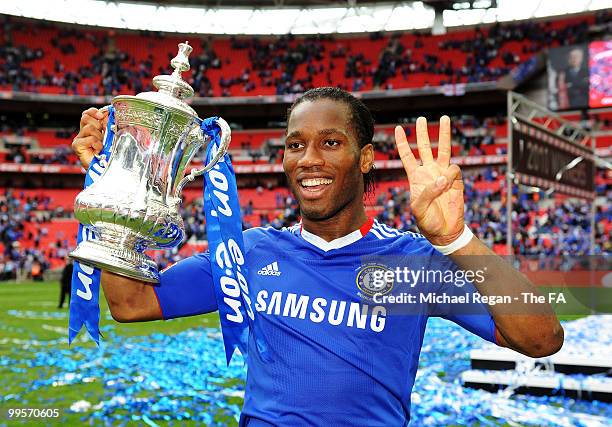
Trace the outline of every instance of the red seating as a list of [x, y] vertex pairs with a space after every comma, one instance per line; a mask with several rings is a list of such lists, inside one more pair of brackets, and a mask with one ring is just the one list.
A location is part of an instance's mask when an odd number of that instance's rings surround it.
[[598, 148], [604, 148], [612, 146], [612, 133], [609, 133], [605, 134], [599, 134], [595, 136], [596, 146]]
[[246, 147], [253, 149], [257, 149], [262, 147], [266, 141], [273, 139], [284, 139], [284, 129], [258, 129], [254, 130], [241, 130], [232, 132], [232, 138], [230, 146], [231, 149], [239, 149], [243, 148], [243, 144], [246, 144]]
[[54, 147], [69, 147], [76, 133], [72, 135], [67, 138], [57, 137], [55, 130], [41, 130], [37, 131], [29, 131], [25, 132], [24, 136], [33, 138], [33, 139], [37, 140], [39, 147], [43, 148]]
[[[59, 247], [70, 249], [76, 245], [77, 221], [73, 219], [55, 219], [42, 223], [24, 222], [23, 237], [20, 241], [20, 250], [33, 248], [43, 252], [53, 268], [63, 266], [63, 260], [57, 256]], [[244, 215], [243, 220], [251, 226], [262, 226], [261, 215], [265, 215], [269, 221], [281, 217], [285, 214], [285, 200], [290, 194], [287, 188], [262, 189], [250, 188], [241, 188], [239, 191], [241, 204], [244, 209], [252, 201], [252, 212]], [[52, 209], [60, 206], [71, 211], [73, 200], [80, 189], [22, 189], [13, 189], [13, 196], [24, 201], [28, 197], [38, 199], [40, 209]], [[401, 195], [409, 189], [409, 184], [406, 178], [395, 181], [385, 181], [377, 183], [375, 195], [366, 199], [366, 211], [369, 216], [377, 216], [387, 209], [387, 201], [392, 193]], [[497, 180], [492, 181], [482, 180], [469, 173], [465, 175], [470, 188], [470, 195], [474, 190], [480, 193], [501, 194], [500, 203], [504, 202], [504, 174], [500, 173]], [[201, 188], [185, 188], [183, 195], [183, 206], [187, 206], [195, 200], [202, 197]], [[533, 227], [538, 220], [551, 213], [541, 206], [539, 210], [527, 211], [528, 222], [527, 227]], [[206, 250], [207, 244], [187, 244], [180, 249], [181, 256], [188, 256]], [[597, 185], [612, 185], [612, 174], [598, 173], [596, 181]], [[604, 235], [608, 235], [612, 230], [612, 222], [605, 218], [600, 222]], [[497, 254], [505, 254], [507, 247], [503, 244], [494, 244], [493, 249]], [[556, 193], [554, 202], [559, 205], [570, 197]], [[469, 225], [475, 230], [480, 230], [482, 224], [475, 222]], [[399, 221], [397, 214], [391, 221]]]
[[276, 198], [278, 193], [282, 198], [283, 202], [289, 194], [289, 190], [282, 188], [276, 188], [272, 191], [268, 190], [263, 190], [259, 193], [256, 189], [250, 188], [244, 188], [239, 190], [240, 200], [242, 205], [245, 206], [251, 201], [253, 202], [253, 209], [262, 209], [271, 210], [277, 208]]
[[[62, 267], [66, 261], [61, 257], [57, 256], [58, 245], [70, 249], [74, 248], [76, 244], [76, 237], [78, 230], [78, 222], [73, 219], [59, 219], [48, 222], [36, 223], [24, 222], [24, 236], [20, 241], [20, 249], [36, 249], [43, 252], [52, 269]], [[37, 246], [35, 240], [36, 236], [40, 236]], [[33, 237], [31, 240], [29, 236]]]
[[[267, 156], [263, 156], [255, 163], [249, 153], [260, 150], [265, 142], [271, 140], [278, 140], [282, 145], [285, 129], [254, 129], [233, 131], [231, 147], [234, 164], [269, 164], [270, 162]], [[466, 136], [483, 135], [482, 129], [495, 129], [495, 143], [488, 145], [481, 144], [477, 149], [474, 145], [467, 153], [460, 145], [456, 136], [453, 140], [452, 153], [455, 157], [463, 155], [498, 155], [507, 153], [507, 143], [503, 139], [507, 134], [507, 124], [491, 124], [490, 119], [486, 119], [483, 127], [475, 128], [468, 124], [463, 125], [459, 119], [457, 126]], [[55, 155], [52, 147], [62, 147], [69, 148], [72, 136], [68, 138], [57, 137], [55, 131], [51, 130], [27, 131], [24, 136], [36, 140], [40, 146], [47, 148], [29, 150], [30, 157], [26, 157], [26, 163], [36, 163], [35, 155], [47, 163], [51, 162]], [[388, 124], [386, 125], [377, 125], [375, 129], [375, 141], [380, 141], [380, 133], [387, 135], [387, 152], [380, 151], [382, 146], [376, 145], [375, 160], [386, 160], [399, 158], [395, 150], [393, 133], [395, 125]], [[602, 130], [593, 133], [597, 148], [605, 148], [612, 147], [612, 131]], [[433, 120], [428, 126], [434, 156], [437, 156], [437, 140], [440, 126]], [[404, 126], [409, 135], [408, 139], [417, 158], [415, 130], [414, 124]], [[68, 164], [78, 164], [78, 159], [71, 153], [66, 157]], [[0, 162], [5, 162], [8, 151], [0, 149]], [[282, 154], [276, 157], [276, 163], [282, 163]], [[0, 137], [10, 136], [6, 131]], [[592, 116], [598, 114], [593, 112]]]
[[[60, 43], [72, 43], [77, 53], [65, 54], [57, 47], [52, 46], [51, 41], [58, 36], [58, 28], [42, 26], [34, 21], [15, 21], [10, 36], [15, 46], [26, 46], [31, 49], [42, 49], [44, 54], [42, 58], [24, 62], [23, 66], [31, 69], [34, 76], [40, 78], [44, 73], [61, 78], [67, 71], [78, 73], [80, 67], [91, 67], [91, 57], [107, 48], [106, 37], [119, 52], [128, 54], [133, 66], [127, 60], [121, 65], [138, 71], [138, 65], [151, 55], [153, 76], [162, 70], [169, 71], [169, 59], [175, 55], [178, 43], [185, 39], [166, 35], [162, 38], [142, 36], [135, 32], [116, 33], [106, 30], [76, 30], [76, 36], [63, 36]], [[375, 39], [362, 35], [334, 40], [317, 41], [323, 48], [323, 59], [310, 62], [317, 70], [312, 76], [311, 86], [326, 86], [341, 82], [351, 89], [354, 79], [345, 77], [348, 56], [362, 54], [364, 59], [357, 68], [362, 71], [365, 85], [362, 90], [375, 89], [370, 70], [377, 67], [382, 51], [388, 46], [390, 39], [388, 35]], [[250, 81], [256, 85], [254, 90], [247, 92], [243, 84], [233, 85], [228, 90], [230, 96], [261, 95], [271, 95], [277, 92], [273, 81], [282, 75], [284, 68], [270, 69], [270, 84], [266, 85], [253, 68], [249, 55], [249, 49], [234, 49], [229, 38], [221, 37], [210, 38], [209, 45], [221, 61], [221, 69], [209, 68], [206, 72], [215, 96], [223, 95], [219, 79], [237, 78], [243, 75], [245, 68], [250, 70]], [[425, 55], [434, 53], [439, 56], [439, 62], [445, 65], [450, 63], [454, 69], [461, 69], [474, 54], [456, 48], [440, 49], [441, 42], [475, 40], [478, 34], [473, 28], [435, 36], [417, 36], [411, 33], [403, 33], [398, 40], [406, 49], [410, 49], [411, 62], [420, 66], [426, 65]], [[397, 75], [388, 79], [387, 84], [394, 88], [407, 88], [439, 85], [450, 78], [444, 74], [416, 71], [410, 72], [404, 77], [399, 69]], [[501, 53], [511, 52], [523, 61], [534, 53], [525, 53], [524, 48], [538, 51], [546, 46], [527, 41], [502, 41], [497, 57], [488, 64], [488, 68], [505, 69]], [[593, 23], [594, 17], [590, 15], [554, 20], [549, 28], [557, 30], [582, 22]], [[96, 87], [101, 95], [100, 76], [82, 78], [76, 90], [83, 94], [85, 86]], [[27, 86], [22, 90], [46, 93], [64, 93], [66, 89], [58, 86]], [[292, 82], [309, 78], [305, 63], [297, 65]], [[192, 43], [195, 47], [193, 57], [202, 53], [201, 41], [193, 36]], [[331, 52], [336, 51], [340, 45], [347, 51], [346, 57], [332, 57]], [[306, 42], [301, 38], [296, 38], [288, 43], [292, 49]], [[130, 93], [126, 82], [121, 89], [122, 93]], [[468, 77], [462, 76], [453, 80], [465, 82]], [[422, 47], [414, 47], [417, 39], [421, 42]], [[144, 85], [149, 84], [151, 79], [142, 79]], [[8, 84], [0, 90], [12, 90]], [[542, 29], [547, 24], [541, 23]]]
[[508, 255], [507, 246], [506, 244], [494, 244], [493, 247], [493, 252], [498, 255]]
[[43, 198], [47, 197], [50, 199], [48, 205], [47, 204], [48, 209], [52, 210], [59, 207], [63, 208], [68, 211], [73, 211], [74, 201], [76, 196], [82, 189], [14, 189], [14, 197], [24, 200], [27, 198], [37, 198], [35, 197]]

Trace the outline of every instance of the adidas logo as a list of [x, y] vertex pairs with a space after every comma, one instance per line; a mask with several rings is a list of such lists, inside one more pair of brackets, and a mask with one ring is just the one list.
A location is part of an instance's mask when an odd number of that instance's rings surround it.
[[278, 267], [278, 262], [274, 261], [276, 262], [271, 263], [260, 269], [257, 273], [258, 275], [267, 276], [280, 276], [281, 274]]

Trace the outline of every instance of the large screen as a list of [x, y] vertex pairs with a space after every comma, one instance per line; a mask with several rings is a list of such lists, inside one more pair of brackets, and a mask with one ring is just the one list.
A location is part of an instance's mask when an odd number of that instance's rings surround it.
[[588, 44], [583, 44], [561, 47], [550, 50], [547, 63], [548, 77], [548, 108], [555, 111], [604, 107], [612, 105], [612, 41], [596, 41]]
[[586, 44], [566, 46], [550, 50], [547, 67], [548, 69], [548, 105], [551, 110], [562, 110], [587, 108], [589, 101], [589, 80], [588, 57], [588, 49]]
[[589, 69], [590, 77], [589, 106], [593, 108], [612, 106], [612, 41], [596, 41], [589, 44]]

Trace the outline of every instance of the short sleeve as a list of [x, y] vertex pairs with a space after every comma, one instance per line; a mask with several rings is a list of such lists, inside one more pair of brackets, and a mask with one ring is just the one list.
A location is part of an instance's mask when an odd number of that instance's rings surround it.
[[457, 304], [453, 304], [450, 308], [441, 312], [439, 316], [457, 324], [476, 335], [492, 343], [497, 344], [495, 333], [496, 326], [494, 320], [485, 304], [478, 302], [473, 302], [474, 299], [472, 295], [478, 292], [475, 288], [473, 284], [469, 283], [462, 287], [458, 287], [453, 285], [446, 285], [446, 294], [458, 297], [464, 296], [469, 302], [464, 303], [460, 303], [464, 306], [457, 307]]
[[476, 335], [492, 343], [497, 344], [496, 335], [496, 326], [487, 306], [474, 296], [478, 296], [478, 291], [470, 280], [466, 279], [464, 273], [449, 257], [445, 256], [434, 250], [429, 269], [442, 271], [445, 278], [455, 278], [435, 285], [434, 290], [439, 298], [445, 298], [445, 302], [433, 304], [430, 308], [430, 314], [434, 316], [444, 318], [453, 322]]
[[192, 316], [217, 311], [217, 305], [211, 270], [209, 253], [205, 252], [180, 261], [163, 271], [160, 275], [160, 284], [154, 288], [164, 319]]
[[450, 320], [476, 335], [494, 344], [498, 344], [495, 333], [496, 328], [495, 323], [492, 317], [489, 313], [484, 314], [459, 314], [448, 316], [443, 316], [443, 318]]

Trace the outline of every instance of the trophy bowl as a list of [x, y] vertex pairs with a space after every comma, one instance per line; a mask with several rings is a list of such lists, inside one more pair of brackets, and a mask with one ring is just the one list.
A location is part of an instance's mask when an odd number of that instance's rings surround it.
[[95, 233], [96, 239], [82, 241], [69, 256], [80, 262], [141, 281], [157, 283], [159, 279], [157, 264], [143, 252], [148, 249], [163, 249], [175, 247], [185, 238], [184, 225], [178, 209], [182, 189], [186, 183], [211, 169], [226, 152], [231, 138], [230, 128], [223, 119], [216, 119], [221, 131], [221, 143], [213, 159], [201, 169], [192, 171], [185, 177], [186, 169], [196, 152], [211, 141], [200, 129], [202, 121], [197, 114], [184, 100], [194, 95], [193, 89], [181, 78], [181, 72], [189, 69], [188, 56], [192, 49], [187, 42], [179, 44], [179, 54], [171, 61], [174, 71], [172, 75], [155, 76], [153, 83], [159, 91], [142, 93], [135, 96], [119, 95], [112, 100], [114, 114], [113, 137], [109, 159], [100, 177], [77, 196], [74, 208], [76, 218]]

